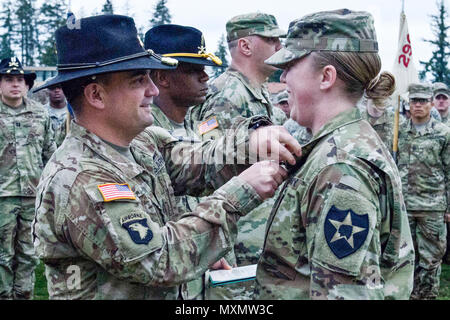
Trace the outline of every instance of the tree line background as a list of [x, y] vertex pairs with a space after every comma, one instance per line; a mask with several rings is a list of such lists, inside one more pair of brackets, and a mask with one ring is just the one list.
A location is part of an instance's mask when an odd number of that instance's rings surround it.
[[[36, 0], [3, 0], [0, 10], [0, 58], [9, 57], [16, 54], [25, 66], [56, 66], [57, 62], [54, 34], [57, 28], [66, 24], [68, 11], [68, 4], [66, 0], [47, 0], [39, 8]], [[419, 72], [420, 79], [427, 79], [433, 82], [443, 82], [450, 86], [450, 71], [448, 67], [448, 59], [450, 55], [450, 47], [447, 32], [450, 27], [446, 22], [448, 12], [443, 0], [436, 2], [437, 8], [437, 14], [430, 17], [434, 39], [424, 39], [432, 49], [432, 58], [428, 61], [419, 61], [422, 68]], [[172, 22], [172, 18], [167, 4], [169, 0], [158, 0], [153, 9], [153, 15], [149, 21], [149, 27]], [[224, 65], [228, 65], [226, 40], [224, 33], [217, 44], [216, 55], [223, 61]], [[100, 11], [91, 13], [93, 15], [115, 13], [113, 0], [106, 0]], [[224, 72], [225, 68], [213, 68], [213, 78]], [[280, 72], [276, 72], [269, 81], [279, 82]], [[144, 27], [137, 27], [142, 39], [144, 36]], [[129, 16], [130, 8], [128, 0], [125, 9], [125, 14]]]

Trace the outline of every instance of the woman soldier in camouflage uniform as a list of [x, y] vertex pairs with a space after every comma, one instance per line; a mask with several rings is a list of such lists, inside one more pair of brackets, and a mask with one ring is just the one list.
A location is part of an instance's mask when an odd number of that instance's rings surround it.
[[386, 87], [394, 86], [393, 78], [384, 73], [379, 74], [381, 66], [372, 15], [360, 11], [341, 10], [315, 13], [291, 22], [285, 46], [265, 62], [285, 70], [280, 79], [287, 84], [292, 119], [313, 131], [312, 141], [304, 146], [302, 158], [291, 171], [293, 175], [284, 185], [268, 221], [263, 252], [257, 267], [255, 298], [262, 299], [408, 299], [412, 289], [414, 251], [398, 171], [389, 152], [368, 122], [362, 119], [355, 103], [365, 94], [370, 99], [384, 97]]

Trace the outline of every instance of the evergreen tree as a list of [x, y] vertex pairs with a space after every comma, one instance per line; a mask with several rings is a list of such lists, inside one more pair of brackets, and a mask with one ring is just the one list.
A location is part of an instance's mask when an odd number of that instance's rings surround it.
[[447, 65], [450, 54], [449, 46], [449, 42], [447, 38], [447, 31], [450, 27], [444, 22], [448, 14], [443, 0], [439, 3], [437, 3], [439, 12], [438, 15], [432, 15], [432, 27], [433, 33], [437, 38], [434, 40], [424, 40], [430, 43], [435, 47], [432, 54], [432, 58], [428, 61], [419, 61], [424, 66], [424, 70], [420, 72], [420, 78], [423, 79], [430, 73], [432, 77], [432, 82], [443, 82], [450, 86], [450, 71]]
[[11, 1], [6, 1], [8, 2], [3, 3], [3, 9], [1, 13], [0, 20], [0, 28], [2, 28], [2, 33], [0, 47], [0, 59], [3, 58], [14, 56], [14, 52], [12, 48], [13, 46], [13, 38], [15, 26], [15, 21], [13, 16], [12, 7]]
[[228, 66], [227, 51], [227, 47], [224, 34], [223, 33], [218, 43], [218, 47], [216, 52], [214, 54], [222, 60], [222, 66], [224, 67], [214, 67], [213, 69], [213, 73], [212, 78], [216, 78], [222, 74], [226, 69], [227, 64]]
[[106, 0], [105, 4], [103, 6], [102, 10], [102, 14], [113, 14], [114, 12], [112, 2], [110, 0]]
[[168, 1], [166, 0], [159, 0], [156, 5], [154, 9], [154, 13], [152, 18], [150, 21], [151, 27], [157, 26], [158, 25], [171, 23], [171, 15], [166, 5]]
[[39, 58], [41, 64], [48, 66], [55, 66], [57, 63], [56, 46], [55, 33], [58, 28], [66, 24], [67, 20], [67, 15], [68, 9], [65, 0], [53, 0], [52, 3], [44, 3], [40, 9], [41, 16], [39, 20], [39, 24], [41, 27], [42, 32], [41, 33], [43, 39], [42, 41], [42, 53]]
[[23, 65], [33, 65], [36, 54], [40, 52], [39, 33], [37, 23], [36, 11], [34, 7], [35, 0], [18, 0], [16, 3], [16, 15], [18, 26], [18, 36], [16, 42], [20, 47], [21, 56], [20, 58]]

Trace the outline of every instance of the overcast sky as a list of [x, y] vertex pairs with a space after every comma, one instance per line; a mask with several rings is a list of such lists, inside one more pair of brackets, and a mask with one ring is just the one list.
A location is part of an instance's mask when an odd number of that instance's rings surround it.
[[[402, 6], [402, 0], [218, 0], [214, 1], [202, 0], [169, 0], [167, 5], [172, 16], [172, 23], [196, 27], [204, 33], [206, 42], [207, 51], [212, 52], [216, 51], [218, 42], [222, 34], [225, 34], [225, 25], [228, 20], [236, 15], [258, 11], [273, 14], [276, 18], [281, 28], [287, 31], [290, 22], [307, 14], [319, 11], [347, 8], [353, 10], [361, 10], [368, 11], [374, 16], [379, 48], [384, 70], [391, 70], [393, 65], [398, 43], [399, 23]], [[405, 13], [407, 18], [413, 51], [413, 60], [417, 69], [422, 70], [418, 60], [426, 61], [430, 59], [432, 49], [429, 43], [422, 41], [426, 39], [434, 40], [431, 27], [431, 15], [438, 15], [437, 0], [405, 0]], [[143, 28], [144, 34], [150, 27], [149, 21], [152, 16], [157, 0], [112, 0], [115, 13], [128, 15], [134, 18], [138, 27]], [[72, 10], [77, 18], [89, 16], [96, 12], [100, 12], [105, 0], [93, 0], [87, 1], [71, 0]], [[449, 12], [449, 0], [445, 0], [445, 6]], [[446, 25], [450, 24], [448, 16]]]

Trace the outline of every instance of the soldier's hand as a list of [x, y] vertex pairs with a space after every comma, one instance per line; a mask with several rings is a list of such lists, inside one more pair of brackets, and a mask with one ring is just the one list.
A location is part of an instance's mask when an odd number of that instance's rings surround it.
[[444, 220], [444, 221], [448, 223], [449, 221], [450, 223], [450, 213], [445, 213]]
[[210, 265], [210, 270], [217, 270], [221, 269], [226, 270], [231, 270], [232, 268], [226, 260], [225, 258], [221, 258], [220, 260], [215, 263], [211, 266]]
[[297, 140], [291, 136], [287, 130], [282, 126], [265, 126], [257, 129], [251, 133], [249, 142], [251, 155], [258, 155], [260, 160], [272, 160], [280, 162], [282, 161], [286, 161], [294, 166], [296, 161], [293, 155], [301, 156], [301, 147]]
[[242, 172], [239, 176], [253, 187], [263, 200], [267, 199], [273, 196], [276, 190], [282, 182], [286, 179], [287, 175], [287, 171], [280, 166], [278, 162], [274, 161], [270, 161], [266, 160], [266, 161], [259, 162], [254, 164], [249, 168]]

